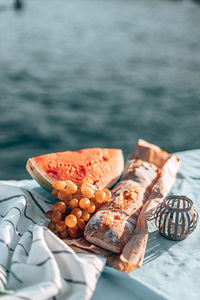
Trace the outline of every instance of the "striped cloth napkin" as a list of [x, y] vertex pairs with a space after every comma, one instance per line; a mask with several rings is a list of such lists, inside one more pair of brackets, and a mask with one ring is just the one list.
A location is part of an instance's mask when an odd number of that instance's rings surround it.
[[17, 182], [1, 182], [0, 183], [0, 293], [1, 299], [41, 299], [53, 299], [86, 300], [91, 298], [96, 286], [99, 277], [105, 265], [105, 259], [94, 254], [76, 253], [67, 245], [50, 231], [46, 228], [47, 223], [44, 214], [53, 205], [48, 200], [30, 189]]

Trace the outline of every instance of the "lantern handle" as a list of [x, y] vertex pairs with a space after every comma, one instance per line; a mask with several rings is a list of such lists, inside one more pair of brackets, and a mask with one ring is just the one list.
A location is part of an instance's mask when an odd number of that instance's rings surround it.
[[147, 221], [150, 221], [155, 219], [156, 217], [155, 218], [155, 213], [157, 209], [157, 207], [155, 208], [153, 208], [144, 213], [144, 217], [146, 217]]

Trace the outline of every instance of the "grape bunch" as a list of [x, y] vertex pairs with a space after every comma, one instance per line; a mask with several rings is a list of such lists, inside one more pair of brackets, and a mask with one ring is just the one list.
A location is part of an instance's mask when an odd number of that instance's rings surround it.
[[96, 185], [91, 178], [85, 177], [81, 183], [76, 184], [70, 180], [62, 181], [55, 181], [52, 185], [52, 196], [59, 199], [60, 201], [55, 203], [50, 210], [45, 213], [46, 218], [50, 219], [48, 226], [49, 229], [62, 239], [64, 239], [68, 237], [75, 238], [82, 236], [86, 224], [94, 213], [98, 209], [105, 203], [111, 199], [111, 194], [110, 190], [106, 188], [99, 190]]

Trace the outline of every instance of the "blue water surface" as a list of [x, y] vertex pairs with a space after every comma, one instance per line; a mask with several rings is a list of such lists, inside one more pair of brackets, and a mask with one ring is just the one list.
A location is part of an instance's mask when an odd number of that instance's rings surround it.
[[0, 0], [0, 179], [15, 179], [30, 178], [24, 167], [28, 158], [45, 153], [68, 150], [75, 150], [87, 147], [108, 147], [122, 148], [126, 156], [140, 137], [158, 145], [171, 152], [200, 147], [199, 131], [200, 127], [200, 6], [195, 1], [143, 0], [24, 0], [24, 10], [15, 12], [12, 0]]

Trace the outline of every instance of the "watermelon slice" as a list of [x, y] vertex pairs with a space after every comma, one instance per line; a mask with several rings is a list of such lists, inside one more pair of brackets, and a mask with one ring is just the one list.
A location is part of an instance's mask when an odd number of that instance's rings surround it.
[[99, 188], [106, 187], [110, 187], [117, 181], [123, 170], [124, 166], [124, 159], [123, 155], [122, 150], [118, 149], [90, 148], [72, 152], [70, 151], [47, 154], [28, 159], [26, 166], [27, 170], [30, 174], [45, 190], [49, 191], [53, 190], [51, 186], [54, 181], [59, 180], [65, 180], [69, 179], [76, 183], [81, 182], [84, 177], [89, 177], [94, 180], [99, 180], [98, 185]]

